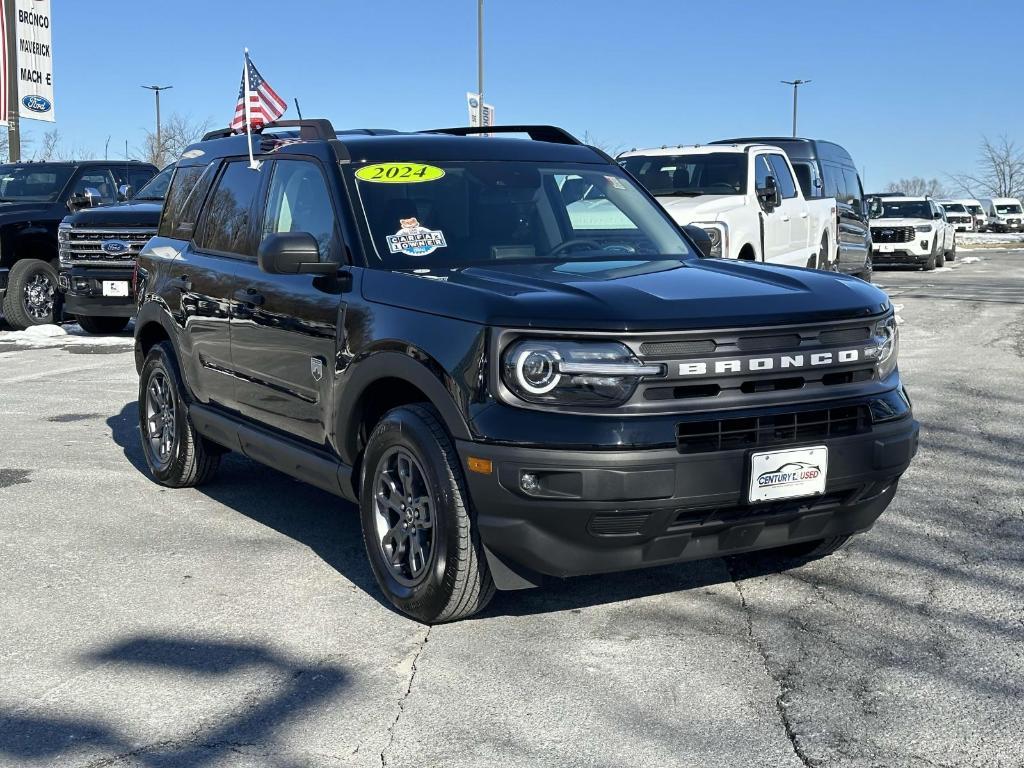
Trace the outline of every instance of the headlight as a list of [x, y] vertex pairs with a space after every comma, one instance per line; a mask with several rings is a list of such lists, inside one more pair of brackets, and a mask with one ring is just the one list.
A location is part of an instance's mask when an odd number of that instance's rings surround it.
[[899, 334], [898, 325], [894, 315], [890, 315], [877, 324], [874, 333], [877, 343], [875, 356], [879, 379], [882, 380], [886, 378], [896, 369], [899, 345]]
[[65, 263], [70, 261], [70, 233], [72, 228], [69, 223], [61, 222], [58, 228], [58, 255], [60, 263]]
[[723, 222], [713, 222], [707, 223], [699, 222], [695, 222], [695, 225], [703, 229], [708, 235], [711, 241], [711, 251], [708, 257], [719, 258], [725, 258], [728, 253], [728, 226]]
[[929, 224], [925, 225], [920, 225], [915, 227], [915, 231], [925, 233], [932, 231], [932, 225]]
[[523, 340], [513, 344], [504, 353], [502, 365], [502, 381], [518, 398], [531, 403], [558, 405], [619, 405], [631, 397], [641, 377], [664, 373], [663, 365], [646, 365], [640, 362], [624, 344], [612, 342], [576, 342], [552, 340]]

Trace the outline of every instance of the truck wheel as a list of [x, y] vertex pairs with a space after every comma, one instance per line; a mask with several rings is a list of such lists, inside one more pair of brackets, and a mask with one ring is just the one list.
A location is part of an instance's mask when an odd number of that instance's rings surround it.
[[147, 355], [140, 374], [138, 403], [140, 431], [144, 456], [154, 477], [160, 484], [175, 488], [198, 486], [210, 479], [219, 467], [221, 450], [197, 433], [189, 417], [182, 381], [172, 348], [167, 341], [154, 346]]
[[114, 334], [124, 330], [128, 323], [130, 318], [125, 317], [93, 316], [78, 315], [76, 318], [78, 323], [84, 331], [90, 334], [97, 335], [105, 335]]
[[7, 293], [3, 303], [3, 312], [8, 324], [16, 330], [22, 330], [35, 325], [51, 324], [55, 321], [58, 298], [57, 272], [51, 264], [38, 259], [23, 259], [16, 262], [10, 272]]
[[938, 261], [938, 241], [937, 238], [933, 246], [932, 251], [929, 255], [927, 260], [923, 268], [924, 271], [931, 271], [935, 269]]
[[457, 453], [435, 409], [429, 405], [410, 405], [391, 410], [378, 423], [370, 436], [362, 464], [360, 510], [364, 542], [374, 576], [392, 604], [405, 614], [425, 623], [453, 621], [470, 616], [485, 607], [493, 596], [495, 588], [480, 541]]
[[856, 276], [868, 283], [872, 282], [873, 276], [873, 259], [871, 251], [869, 250], [863, 269]]
[[944, 260], [947, 261], [955, 261], [957, 254], [957, 246], [955, 238], [954, 240], [953, 247], [951, 251], [946, 252]]

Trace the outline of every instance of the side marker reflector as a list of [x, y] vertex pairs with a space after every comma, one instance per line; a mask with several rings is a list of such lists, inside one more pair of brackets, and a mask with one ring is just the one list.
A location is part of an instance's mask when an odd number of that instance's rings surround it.
[[467, 460], [468, 469], [473, 472], [481, 474], [491, 474], [493, 470], [492, 460], [473, 457], [469, 457]]

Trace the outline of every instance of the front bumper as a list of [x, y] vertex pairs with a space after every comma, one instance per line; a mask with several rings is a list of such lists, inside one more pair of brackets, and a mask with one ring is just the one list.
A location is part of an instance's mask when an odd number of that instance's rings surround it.
[[[133, 317], [136, 311], [136, 300], [132, 289], [133, 269], [117, 268], [66, 267], [61, 270], [59, 277], [60, 288], [64, 295], [64, 309], [66, 313], [74, 315], [120, 317]], [[128, 296], [103, 296], [103, 285], [104, 281], [126, 282], [128, 286]]]
[[914, 242], [910, 243], [886, 244], [875, 244], [873, 254], [873, 262], [874, 266], [897, 265], [923, 265], [927, 263], [931, 253], [930, 247], [926, 249], [921, 248], [919, 243]]
[[[546, 450], [458, 441], [457, 448], [465, 468], [470, 457], [492, 461], [492, 473], [465, 472], [480, 531], [498, 588], [511, 589], [532, 586], [547, 576], [559, 577], [617, 571], [712, 557], [855, 533], [869, 529], [894, 496], [899, 479], [917, 451], [919, 424], [909, 415], [899, 421], [874, 425], [868, 433], [771, 447], [772, 451], [809, 445], [828, 445], [829, 462], [825, 495], [748, 505], [746, 495], [751, 453], [761, 448], [684, 455], [674, 448], [623, 452]], [[519, 487], [523, 471], [544, 479], [547, 497], [530, 496]]]

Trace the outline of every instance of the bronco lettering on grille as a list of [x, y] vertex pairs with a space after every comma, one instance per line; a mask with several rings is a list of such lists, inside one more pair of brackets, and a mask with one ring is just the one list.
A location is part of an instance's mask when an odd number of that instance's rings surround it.
[[805, 354], [779, 355], [742, 359], [725, 359], [713, 361], [697, 361], [678, 363], [678, 375], [684, 377], [781, 370], [791, 370], [840, 364], [854, 363], [871, 358], [875, 349], [849, 349], [845, 350], [821, 352]]

